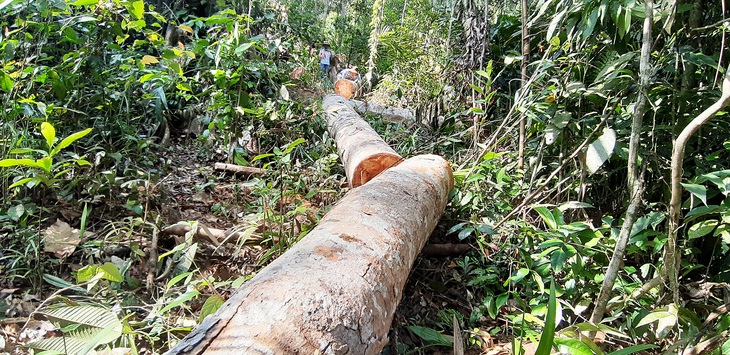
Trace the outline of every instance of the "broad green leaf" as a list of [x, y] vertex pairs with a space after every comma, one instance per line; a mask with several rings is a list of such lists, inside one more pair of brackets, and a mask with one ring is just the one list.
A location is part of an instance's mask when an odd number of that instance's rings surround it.
[[131, 14], [137, 19], [142, 19], [144, 16], [144, 1], [142, 0], [138, 0], [132, 2], [130, 9]]
[[[29, 178], [24, 178], [10, 185], [8, 188], [11, 189], [15, 187], [21, 186], [29, 183], [35, 181], [35, 185], [40, 182], [40, 180], [34, 177], [27, 177]], [[34, 185], [30, 185], [27, 187], [32, 188]]]
[[[706, 206], [700, 206], [693, 209], [685, 215], [686, 223], [690, 217], [696, 218], [710, 214], [722, 212], [728, 208], [722, 206], [714, 205], [710, 205]], [[0, 161], [0, 164], [2, 164], [2, 161]]]
[[181, 280], [186, 277], [193, 273], [191, 272], [187, 272], [177, 275], [168, 281], [167, 286], [168, 290], [169, 289], [171, 288]]
[[143, 64], [147, 65], [151, 64], [155, 64], [159, 63], [159, 61], [156, 57], [149, 55], [144, 55], [142, 59], [139, 61]]
[[553, 17], [548, 27], [546, 34], [546, 38], [553, 38], [555, 30], [557, 29], [559, 25], [561, 25], [564, 18], [569, 9], [569, 8], [566, 7], [561, 11]]
[[169, 310], [182, 304], [199, 295], [201, 293], [200, 292], [196, 290], [192, 290], [180, 295], [174, 300], [169, 304], [163, 308], [159, 311], [159, 314], [163, 314]]
[[240, 57], [243, 53], [249, 49], [253, 44], [252, 42], [247, 42], [240, 45], [240, 46], [235, 49], [234, 53], [235, 55]]
[[92, 127], [87, 129], [74, 133], [65, 138], [55, 147], [51, 153], [51, 156], [53, 156], [76, 141], [84, 137], [92, 131]]
[[588, 345], [577, 339], [561, 338], [555, 338], [554, 341], [562, 353], [574, 355], [592, 355], [594, 354]]
[[550, 294], [548, 302], [548, 309], [542, 333], [537, 350], [536, 349], [535, 355], [551, 355], [554, 340], [556, 323], [557, 303], [556, 296], [555, 283], [553, 279], [550, 286]]
[[68, 3], [69, 5], [74, 6], [83, 6], [94, 5], [98, 4], [99, 0], [76, 0], [76, 1]]
[[659, 346], [651, 344], [644, 344], [640, 345], [636, 345], [627, 347], [623, 349], [612, 352], [606, 355], [630, 355], [641, 351], [659, 348]]
[[18, 204], [8, 209], [7, 214], [12, 220], [17, 221], [22, 217], [25, 212], [25, 208], [22, 204]]
[[53, 160], [51, 157], [47, 156], [37, 160], [36, 163], [39, 165], [37, 166], [46, 172], [46, 173], [50, 173], [53, 164]]
[[586, 153], [586, 165], [590, 174], [595, 173], [610, 157], [613, 153], [616, 143], [616, 132], [610, 128], [604, 128], [603, 133], [599, 138], [588, 146]]
[[215, 313], [221, 306], [224, 302], [223, 298], [218, 295], [211, 295], [205, 302], [201, 308], [201, 312], [199, 318], [199, 324], [203, 322], [206, 317]]
[[104, 278], [110, 281], [115, 282], [123, 282], [123, 277], [119, 269], [111, 262], [107, 262], [98, 268], [105, 273]]
[[46, 122], [42, 122], [40, 128], [41, 132], [45, 139], [48, 146], [48, 150], [51, 150], [55, 141], [56, 134], [55, 129], [50, 123]]
[[549, 210], [544, 206], [533, 206], [532, 208], [540, 215], [550, 230], [554, 230], [557, 229], [558, 225], [557, 221], [556, 221], [555, 217], [550, 210]]
[[82, 283], [87, 281], [94, 277], [97, 273], [98, 267], [97, 265], [88, 265], [83, 267], [76, 272], [76, 279], [77, 283]]
[[407, 328], [425, 341], [428, 345], [452, 346], [452, 342], [445, 337], [444, 335], [433, 329], [419, 326], [408, 326]]
[[520, 268], [515, 274], [508, 279], [516, 283], [520, 281], [526, 276], [530, 273], [530, 270], [526, 268]]
[[598, 21], [599, 12], [599, 8], [595, 8], [588, 17], [586, 21], [585, 20], [585, 25], [584, 30], [582, 34], [582, 39], [587, 40], [592, 34]]
[[677, 323], [678, 319], [676, 308], [670, 305], [668, 310], [658, 310], [651, 313], [642, 319], [635, 327], [640, 327], [657, 321], [657, 328], [656, 335], [662, 339], [672, 327], [673, 328]]
[[719, 224], [719, 220], [706, 220], [697, 223], [691, 226], [688, 231], [688, 238], [691, 239], [702, 237], [711, 233]]
[[[61, 320], [66, 322], [79, 324], [95, 328], [91, 334], [88, 330], [79, 330], [79, 332], [85, 336], [79, 336], [73, 332], [66, 335], [70, 337], [84, 338], [88, 341], [92, 340], [87, 338], [91, 335], [97, 344], [105, 344], [116, 340], [121, 334], [123, 326], [117, 316], [112, 312], [104, 308], [96, 306], [67, 306], [53, 309], [41, 312], [53, 320]], [[107, 328], [111, 331], [104, 332], [103, 336], [99, 336], [99, 332]]]
[[702, 201], [705, 206], [707, 206], [707, 189], [705, 186], [697, 184], [682, 183], [682, 186], [686, 189], [694, 196], [698, 198]]
[[0, 70], [0, 90], [4, 91], [9, 93], [12, 89], [14, 85], [14, 81], [11, 76], [3, 71]]
[[27, 159], [23, 158], [25, 159], [6, 159], [0, 160], [0, 167], [27, 166], [25, 167], [41, 168], [41, 166], [35, 161], [31, 159]]
[[43, 274], [42, 279], [51, 285], [60, 289], [63, 288], [70, 288], [75, 291], [84, 293], [87, 291], [80, 287], [75, 287], [72, 283], [49, 274]]

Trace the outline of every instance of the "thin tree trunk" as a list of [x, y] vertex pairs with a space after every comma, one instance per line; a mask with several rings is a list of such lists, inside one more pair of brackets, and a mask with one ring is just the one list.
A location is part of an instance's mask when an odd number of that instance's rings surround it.
[[600, 323], [603, 318], [612, 290], [623, 260], [630, 233], [637, 218], [641, 204], [644, 189], [643, 182], [639, 174], [638, 159], [638, 151], [640, 145], [644, 111], [651, 74], [650, 59], [650, 52], [652, 44], [653, 0], [647, 0], [645, 4], [645, 12], [646, 16], [643, 25], [642, 44], [640, 64], [639, 96], [633, 114], [627, 168], [627, 185], [631, 198], [607, 271], [590, 320], [594, 324]]
[[373, 7], [373, 11], [371, 23], [371, 31], [369, 41], [369, 49], [368, 70], [365, 76], [365, 86], [364, 84], [365, 91], [369, 91], [373, 88], [372, 83], [375, 67], [375, 61], [377, 57], [377, 49], [379, 41], [379, 33], [383, 17], [384, 11], [385, 0], [375, 0]]
[[[521, 0], [522, 8], [522, 50], [521, 73], [521, 90], [523, 91], [522, 95], [524, 98], [524, 91], [528, 89], [527, 85], [528, 77], [527, 67], [530, 50], [529, 36], [528, 19], [528, 10], [529, 12], [528, 0]], [[523, 111], [520, 115], [519, 133], [518, 162], [518, 169], [524, 169], [526, 134], [526, 115]]]
[[415, 259], [427, 241], [445, 208], [449, 192], [453, 187], [453, 178], [449, 163], [437, 155], [416, 156], [380, 175], [364, 188], [352, 190], [334, 207], [308, 235], [246, 283], [212, 316], [207, 317], [202, 324], [168, 353], [171, 354], [379, 354], [387, 342], [387, 336], [395, 310], [403, 294], [403, 288]]
[[684, 154], [687, 143], [694, 132], [710, 119], [719, 111], [730, 104], [730, 76], [726, 75], [723, 82], [721, 97], [712, 105], [691, 121], [681, 132], [677, 137], [673, 149], [671, 163], [671, 197], [669, 206], [668, 239], [665, 247], [664, 260], [664, 277], [668, 280], [674, 303], [679, 304], [678, 268], [679, 270], [680, 257], [676, 251], [681, 207], [682, 193], [681, 181], [682, 177], [683, 163]]

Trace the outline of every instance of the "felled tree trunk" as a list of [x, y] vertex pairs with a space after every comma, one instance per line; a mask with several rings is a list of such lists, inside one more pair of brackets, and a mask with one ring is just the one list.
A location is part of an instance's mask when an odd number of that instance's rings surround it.
[[384, 120], [392, 122], [415, 121], [416, 117], [414, 113], [407, 109], [395, 107], [388, 107], [373, 103], [354, 100], [350, 100], [350, 102], [356, 112], [360, 114], [370, 113], [373, 114], [381, 115]]
[[336, 81], [334, 85], [334, 92], [339, 95], [347, 99], [350, 99], [357, 96], [358, 92], [360, 89], [360, 85], [358, 82], [341, 78]]
[[427, 155], [412, 158], [378, 176], [362, 188], [351, 190], [321, 221], [308, 235], [246, 283], [212, 316], [174, 348], [169, 354], [316, 354], [379, 354], [387, 342], [387, 334], [411, 267], [445, 209], [448, 194], [453, 186], [453, 176], [448, 163], [439, 156]]
[[339, 155], [344, 165], [347, 177], [351, 187], [357, 187], [367, 182], [385, 170], [398, 164], [402, 161], [402, 157], [393, 150], [352, 108], [347, 100], [338, 95], [328, 95], [323, 100], [322, 106], [325, 112], [328, 125], [328, 130], [335, 140]]

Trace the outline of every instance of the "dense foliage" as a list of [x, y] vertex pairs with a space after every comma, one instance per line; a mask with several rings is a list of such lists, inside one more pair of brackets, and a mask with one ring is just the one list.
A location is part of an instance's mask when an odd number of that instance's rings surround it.
[[[392, 342], [391, 353], [404, 353], [451, 344], [440, 332], [453, 333], [454, 316], [472, 350], [485, 350], [497, 343], [511, 343], [514, 354], [526, 343], [541, 343], [537, 353], [549, 353], [551, 347], [570, 354], [630, 353], [642, 350], [729, 354], [726, 282], [730, 272], [730, 140], [724, 110], [701, 127], [685, 148], [681, 181], [683, 187], [677, 245], [681, 288], [673, 290], [666, 271], [670, 238], [671, 159], [677, 135], [699, 114], [721, 97], [726, 64], [724, 9], [704, 1], [648, 3], [654, 11], [647, 22], [645, 2], [546, 0], [528, 2], [528, 21], [522, 22], [518, 2], [416, 0], [286, 1], [0, 0], [0, 137], [0, 285], [7, 302], [34, 294], [43, 302], [25, 302], [36, 312], [58, 321], [68, 343], [59, 345], [53, 336], [30, 344], [35, 349], [82, 352], [101, 347], [166, 350], [221, 304], [229, 291], [247, 280], [253, 272], [302, 237], [340, 194], [343, 173], [319, 115], [318, 97], [332, 85], [321, 78], [314, 52], [326, 40], [344, 62], [372, 75], [368, 100], [415, 110], [419, 122], [394, 124], [367, 117], [383, 138], [404, 156], [435, 152], [452, 161], [457, 184], [436, 237], [439, 242], [469, 243], [472, 252], [455, 257], [441, 277], [444, 284], [456, 284], [463, 300], [400, 320], [421, 344]], [[241, 241], [209, 251], [193, 235], [201, 220], [182, 213], [193, 201], [228, 189], [224, 198], [205, 211], [240, 231]], [[231, 186], [191, 161], [207, 164], [218, 161], [265, 168], [274, 172]], [[623, 228], [629, 239], [604, 313], [589, 321]], [[239, 273], [221, 273], [200, 263], [200, 256], [225, 254]], [[176, 241], [163, 241], [165, 227], [183, 220], [191, 230]], [[640, 189], [625, 176], [634, 163], [644, 184]], [[15, 306], [0, 306], [7, 317], [30, 316]], [[189, 196], [172, 180], [186, 170]], [[641, 65], [646, 30], [651, 34], [651, 45]], [[430, 281], [426, 292], [448, 294]], [[524, 164], [520, 164], [519, 140], [524, 139]], [[519, 137], [520, 120], [526, 123], [525, 136]], [[525, 44], [520, 41], [523, 28], [530, 32]], [[6, 338], [8, 348], [24, 340]]]

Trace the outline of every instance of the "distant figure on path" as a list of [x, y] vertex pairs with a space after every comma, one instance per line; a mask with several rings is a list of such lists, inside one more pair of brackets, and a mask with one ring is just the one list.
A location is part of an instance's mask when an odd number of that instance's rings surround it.
[[328, 75], [332, 53], [330, 49], [329, 43], [325, 41], [322, 45], [324, 46], [319, 52], [320, 64], [320, 68], [326, 80]]

